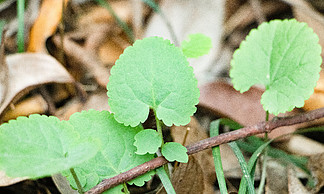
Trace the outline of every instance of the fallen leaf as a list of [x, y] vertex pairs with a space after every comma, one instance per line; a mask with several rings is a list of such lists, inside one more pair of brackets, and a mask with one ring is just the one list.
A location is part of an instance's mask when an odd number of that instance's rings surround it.
[[[45, 43], [46, 39], [50, 36], [55, 32], [57, 27], [61, 20], [62, 14], [62, 10], [63, 0], [44, 0], [42, 3], [39, 15], [31, 29], [28, 48], [27, 47], [27, 51], [32, 52], [46, 52]], [[64, 5], [66, 5], [68, 1], [69, 0], [64, 0]]]
[[296, 175], [296, 173], [293, 168], [289, 167], [288, 168], [288, 190], [289, 194], [303, 194], [310, 193], [301, 182]]
[[287, 174], [287, 170], [285, 166], [284, 166], [279, 162], [275, 159], [272, 159], [268, 158], [267, 163], [267, 168], [266, 172], [267, 174], [265, 192], [267, 194], [287, 194], [288, 192], [288, 188], [287, 184], [288, 184]]
[[17, 183], [24, 180], [29, 179], [27, 178], [18, 178], [20, 177], [15, 178], [11, 178], [6, 176], [4, 171], [0, 171], [0, 187], [7, 186]]
[[8, 87], [8, 92], [4, 99], [5, 100], [0, 99], [0, 101], [4, 102], [0, 105], [0, 117], [3, 117], [3, 113], [8, 107], [11, 102], [14, 103], [21, 97], [29, 91], [39, 85], [49, 83], [71, 83], [75, 81], [73, 79], [63, 66], [52, 57], [50, 55], [44, 54], [22, 53], [24, 54], [16, 54], [7, 56], [6, 61], [8, 65], [8, 69], [9, 73], [8, 78], [8, 85], [3, 87]]
[[313, 189], [314, 193], [318, 192], [324, 185], [324, 152], [320, 153], [322, 154], [318, 154], [311, 156], [310, 157], [308, 163], [308, 167], [311, 172], [313, 176], [316, 180], [316, 187]]
[[31, 114], [41, 114], [45, 113], [48, 109], [48, 106], [46, 102], [42, 96], [40, 95], [35, 95], [15, 105], [13, 109], [8, 110], [4, 115], [2, 119], [4, 122], [8, 121], [12, 119], [16, 119], [19, 116], [28, 116]]
[[[115, 22], [114, 18], [111, 14], [106, 8], [99, 6], [95, 6], [89, 11], [85, 14], [80, 17], [79, 24], [80, 27], [83, 27], [91, 25], [94, 23], [110, 23]], [[130, 1], [122, 0], [110, 2], [109, 3], [111, 7], [119, 18], [123, 21], [130, 23], [132, 18], [131, 4]]]
[[[184, 126], [172, 126], [170, 130], [174, 141], [183, 144], [184, 138], [188, 130], [188, 134], [186, 140], [184, 144], [185, 146], [196, 142], [203, 139], [208, 138], [208, 136], [206, 132], [200, 125], [197, 120], [193, 117], [192, 117], [190, 122], [188, 125]], [[216, 177], [214, 164], [211, 149], [206, 150], [193, 155], [200, 165], [201, 166], [203, 167], [204, 187], [205, 188], [204, 193], [208, 194], [210, 193], [214, 193], [214, 182], [216, 181]]]
[[8, 70], [8, 66], [6, 62], [5, 49], [5, 37], [6, 31], [3, 31], [3, 29], [0, 29], [1, 31], [1, 36], [0, 53], [0, 70], [1, 68], [0, 75], [0, 84], [1, 82], [0, 89], [0, 104], [2, 104], [4, 100], [4, 97], [7, 95], [8, 91], [8, 77], [9, 73]]
[[294, 135], [290, 137], [289, 140], [285, 141], [283, 144], [284, 149], [290, 153], [302, 156], [308, 156], [316, 154], [319, 154], [324, 152], [324, 145], [316, 141], [301, 135]]
[[[72, 58], [80, 63], [84, 69], [92, 75], [99, 85], [105, 88], [107, 86], [110, 74], [108, 68], [104, 67], [103, 63], [99, 60], [97, 56], [93, 52], [89, 52], [81, 46], [79, 45], [68, 37], [64, 37], [64, 52], [67, 56]], [[61, 43], [60, 37], [56, 35], [53, 39], [54, 43], [59, 47], [60, 47]]]
[[189, 34], [197, 33], [201, 33], [212, 38], [212, 48], [208, 55], [203, 56], [197, 59], [192, 59], [188, 60], [193, 67], [199, 85], [211, 80], [216, 76], [219, 76], [222, 71], [226, 68], [226, 64], [222, 64], [222, 66], [214, 66], [214, 62], [220, 50], [221, 38], [223, 26], [224, 10], [225, 0], [213, 1], [215, 0], [207, 0], [203, 1], [189, 0], [185, 1], [181, 0], [166, 0], [161, 2], [160, 8], [169, 22], [178, 40], [173, 40], [173, 36], [164, 20], [159, 13], [155, 13], [147, 25], [146, 31], [144, 34], [145, 37], [156, 36], [161, 36], [170, 40], [178, 46], [183, 40], [187, 39]]
[[317, 84], [315, 88], [314, 87], [314, 92], [310, 97], [308, 100], [306, 100], [303, 108], [304, 110], [309, 111], [324, 107], [324, 72], [322, 71], [321, 70], [319, 81], [318, 79]]
[[69, 181], [65, 177], [60, 174], [56, 174], [52, 176], [52, 179], [55, 185], [60, 192], [62, 194], [78, 194], [78, 191], [77, 190], [73, 190], [70, 185]]
[[[224, 37], [228, 36], [236, 30], [245, 28], [252, 24], [255, 20], [255, 17], [254, 12], [251, 6], [249, 1], [246, 1], [246, 3], [237, 8], [237, 10], [228, 18], [224, 24]], [[263, 10], [262, 10], [265, 16], [268, 16], [272, 14], [277, 13], [283, 12], [289, 8], [287, 5], [281, 2], [267, 1], [263, 1], [265, 2], [262, 2], [261, 6]]]
[[[244, 126], [248, 126], [253, 125], [259, 122], [265, 121], [266, 114], [260, 102], [261, 96], [265, 90], [255, 87], [251, 87], [247, 92], [241, 93], [235, 90], [233, 86], [224, 81], [219, 81], [213, 82], [200, 87], [199, 107], [206, 108], [216, 115], [222, 117], [230, 118], [235, 121]], [[304, 125], [292, 125], [294, 126], [281, 127], [272, 131], [269, 135], [270, 138], [274, 138], [284, 134], [292, 133], [294, 131]], [[284, 115], [296, 114], [293, 112], [291, 113], [287, 113]], [[274, 118], [270, 114], [270, 119]]]
[[[180, 193], [195, 194], [201, 194], [205, 193], [204, 190], [204, 177], [202, 168], [203, 168], [194, 156], [189, 156], [189, 160], [188, 163], [182, 163], [176, 168], [172, 174], [172, 178], [171, 181], [174, 188], [176, 192], [177, 193], [182, 194]], [[157, 194], [166, 194], [166, 192], [164, 188]]]

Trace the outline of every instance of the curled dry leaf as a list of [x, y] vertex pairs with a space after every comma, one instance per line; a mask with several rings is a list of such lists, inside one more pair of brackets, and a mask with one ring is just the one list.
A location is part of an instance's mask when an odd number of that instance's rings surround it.
[[45, 0], [42, 3], [39, 15], [31, 29], [30, 36], [29, 44], [27, 50], [27, 51], [32, 52], [46, 52], [45, 43], [46, 39], [50, 36], [55, 32], [57, 27], [61, 20], [62, 14], [62, 10], [63, 1], [65, 6], [69, 0]]
[[313, 176], [315, 177], [316, 181], [316, 186], [313, 191], [316, 193], [317, 192], [324, 186], [324, 152], [320, 153], [322, 154], [317, 154], [310, 157], [308, 163], [308, 167], [310, 171], [311, 171]]
[[41, 114], [45, 113], [48, 109], [48, 105], [42, 96], [38, 94], [39, 95], [35, 95], [15, 105], [14, 109], [11, 109], [6, 112], [1, 120], [5, 122], [11, 120], [11, 119], [15, 119], [19, 116], [28, 116], [31, 114]]
[[[194, 156], [189, 156], [189, 160], [188, 163], [181, 163], [173, 172], [171, 181], [176, 193], [198, 194], [202, 194], [205, 193], [204, 190], [204, 177], [202, 168], [203, 168]], [[166, 194], [166, 192], [164, 188], [160, 192], [159, 190], [158, 194]]]
[[73, 78], [70, 75], [62, 65], [55, 59], [49, 55], [45, 54], [40, 54], [24, 53], [22, 54], [16, 54], [7, 56], [6, 61], [8, 65], [8, 82], [6, 85], [2, 85], [6, 83], [2, 83], [1, 87], [7, 87], [8, 91], [7, 95], [3, 97], [3, 101], [0, 106], [0, 116], [2, 117], [5, 109], [7, 109], [9, 104], [13, 101], [13, 103], [29, 91], [35, 87], [42, 84], [51, 83], [70, 83], [74, 82]]

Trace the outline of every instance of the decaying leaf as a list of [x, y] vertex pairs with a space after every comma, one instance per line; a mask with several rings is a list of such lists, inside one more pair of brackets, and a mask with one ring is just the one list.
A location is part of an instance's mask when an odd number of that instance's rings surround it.
[[0, 115], [3, 116], [2, 114], [11, 102], [14, 102], [25, 94], [32, 89], [38, 85], [49, 83], [71, 83], [75, 81], [73, 79], [63, 66], [52, 57], [45, 54], [40, 54], [25, 53], [21, 54], [8, 55], [6, 61], [8, 65], [8, 69], [9, 73], [8, 78], [8, 85], [3, 87], [8, 87], [8, 94], [4, 97], [3, 102], [0, 106]]
[[2, 119], [4, 122], [8, 121], [12, 119], [16, 119], [19, 116], [28, 116], [31, 114], [41, 114], [45, 113], [48, 109], [48, 105], [42, 96], [38, 94], [38, 95], [33, 96], [23, 101], [16, 104], [14, 108], [7, 111], [4, 115]]
[[[261, 96], [264, 90], [256, 87], [251, 87], [249, 91], [245, 92], [242, 94], [234, 89], [231, 85], [224, 81], [219, 81], [215, 82], [209, 83], [199, 88], [201, 93], [199, 101], [199, 106], [206, 108], [211, 111], [216, 115], [229, 118], [239, 123], [244, 126], [253, 125], [257, 123], [265, 120], [265, 116], [266, 114], [260, 102]], [[302, 125], [293, 125], [295, 126], [281, 127], [272, 131], [269, 135], [270, 138], [272, 138], [295, 131], [295, 130]], [[270, 120], [274, 117], [270, 115]], [[292, 113], [286, 113], [289, 114], [294, 114]]]
[[[58, 25], [61, 20], [62, 14], [62, 10], [63, 0], [45, 0], [42, 4], [39, 15], [33, 26], [31, 30], [29, 44], [27, 50], [30, 52], [46, 52], [45, 43], [46, 39], [54, 33]], [[66, 5], [68, 1], [69, 0], [64, 0], [64, 5]]]
[[[173, 138], [174, 141], [182, 144], [188, 130], [188, 134], [186, 140], [184, 144], [186, 146], [203, 139], [208, 138], [208, 136], [206, 132], [200, 125], [197, 120], [193, 117], [191, 117], [191, 121], [188, 125], [184, 126], [172, 126], [171, 129], [171, 134]], [[204, 193], [209, 194], [214, 193], [214, 187], [213, 185], [216, 180], [216, 176], [212, 154], [211, 148], [207, 150], [203, 151], [193, 155], [194, 157], [197, 161], [202, 167], [204, 180]]]
[[274, 159], [273, 160], [268, 158], [267, 165], [267, 169], [266, 171], [267, 175], [265, 191], [268, 194], [286, 194], [288, 193], [287, 180], [287, 171], [286, 167], [281, 164], [281, 163]]
[[28, 179], [26, 178], [19, 178], [21, 177], [15, 178], [11, 178], [6, 176], [4, 171], [0, 171], [0, 187], [4, 186], [8, 186], [19, 182]]
[[288, 140], [283, 143], [285, 150], [291, 153], [302, 156], [310, 156], [315, 154], [319, 154], [324, 152], [324, 145], [316, 141], [301, 135], [293, 135]]
[[[181, 163], [175, 170], [172, 175], [172, 184], [176, 192], [177, 193], [182, 194], [180, 193], [195, 194], [201, 194], [205, 193], [204, 190], [204, 177], [202, 168], [203, 168], [194, 156], [190, 156], [189, 159], [188, 163]], [[160, 194], [164, 194], [166, 193], [165, 189], [164, 189], [157, 193]]]
[[288, 168], [288, 190], [289, 194], [303, 194], [310, 193], [301, 182], [296, 175], [296, 173], [293, 168], [289, 167]]
[[[83, 65], [82, 67], [88, 71], [94, 78], [100, 86], [105, 87], [106, 87], [109, 79], [108, 79], [110, 74], [108, 69], [104, 67], [104, 66], [101, 61], [97, 58], [95, 54], [86, 50], [68, 37], [64, 37], [64, 53], [68, 56], [72, 58], [77, 61]], [[60, 36], [55, 36], [53, 39], [54, 43], [59, 47], [61, 46]]]
[[60, 174], [54, 174], [56, 175], [52, 175], [52, 179], [54, 183], [60, 192], [62, 194], [78, 194], [78, 191], [77, 190], [73, 190], [70, 185], [70, 184], [66, 178], [67, 177], [65, 177]]
[[318, 192], [324, 185], [324, 151], [323, 153], [314, 155], [309, 158], [308, 165], [309, 170], [313, 173], [312, 174], [315, 178], [316, 182], [316, 186], [313, 190], [314, 192]]

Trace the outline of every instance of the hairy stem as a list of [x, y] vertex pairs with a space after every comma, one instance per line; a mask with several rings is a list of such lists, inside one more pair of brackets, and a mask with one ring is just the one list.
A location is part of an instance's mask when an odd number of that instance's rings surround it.
[[124, 191], [125, 194], [130, 194], [130, 193], [126, 184], [127, 183], [123, 183], [123, 187]]
[[74, 179], [77, 186], [78, 190], [79, 193], [82, 194], [84, 193], [83, 188], [81, 185], [81, 184], [74, 170], [74, 168], [70, 168], [70, 171]]
[[[270, 132], [278, 127], [287, 126], [303, 123], [315, 120], [324, 117], [324, 108], [320, 108], [309, 112], [290, 117], [272, 119], [271, 121], [265, 122], [261, 122], [255, 125], [251, 126], [245, 127], [241, 129], [221, 134], [218, 136], [208, 138], [195, 143], [191, 145], [187, 146], [188, 154], [189, 155], [199, 152], [212, 147], [233, 141], [257, 134], [261, 134], [266, 132]], [[101, 193], [106, 190], [110, 188], [131, 180], [149, 171], [157, 168], [169, 162], [163, 157], [158, 157], [140, 165], [109, 179], [105, 179], [100, 183], [87, 192], [87, 194], [94, 194]]]

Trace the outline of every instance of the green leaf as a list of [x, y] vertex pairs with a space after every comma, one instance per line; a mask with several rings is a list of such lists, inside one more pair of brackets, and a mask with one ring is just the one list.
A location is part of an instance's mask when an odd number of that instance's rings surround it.
[[[212, 148], [212, 153], [214, 161], [216, 176], [217, 176], [217, 180], [220, 190], [221, 193], [228, 193], [226, 185], [225, 177], [222, 165], [220, 150], [220, 146], [216, 146]], [[210, 123], [210, 137], [217, 136], [219, 135], [219, 126], [222, 120], [223, 119], [219, 119]]]
[[[85, 191], [89, 190], [103, 180], [117, 175], [154, 158], [152, 154], [140, 155], [135, 154], [136, 148], [134, 145], [134, 138], [137, 133], [143, 130], [141, 126], [131, 127], [118, 123], [114, 118], [114, 116], [107, 111], [99, 111], [91, 110], [89, 111], [85, 111], [73, 114], [68, 122], [73, 126], [83, 131], [87, 131], [88, 134], [95, 133], [100, 135], [104, 148], [99, 151], [96, 156], [85, 162], [79, 165], [74, 167], [76, 173]], [[143, 185], [145, 181], [150, 180], [152, 175], [154, 175], [154, 171], [150, 171], [141, 177], [138, 177], [136, 181], [135, 178], [130, 184], [134, 183], [137, 185]], [[67, 177], [73, 187], [76, 188], [76, 186], [69, 171], [66, 171], [62, 174]], [[94, 182], [92, 176], [94, 172], [98, 177], [98, 181]]]
[[256, 29], [252, 30], [245, 40], [241, 43], [240, 47], [234, 54], [231, 64], [232, 68], [230, 74], [235, 89], [245, 93], [253, 84], [261, 84], [265, 86], [266, 90], [262, 96], [261, 101], [265, 110], [275, 115], [291, 110], [295, 107], [303, 107], [304, 101], [312, 94], [319, 76], [321, 61], [321, 48], [319, 44], [317, 35], [304, 23], [300, 23], [293, 19], [289, 20], [274, 20], [268, 23], [263, 23]]
[[58, 118], [36, 115], [32, 115], [28, 117], [18, 117], [17, 120], [12, 120], [7, 123], [0, 126], [0, 169], [4, 170], [8, 176], [15, 177], [22, 177], [26, 176], [30, 178], [37, 178], [51, 175], [70, 168], [79, 164], [93, 157], [97, 152], [100, 146], [99, 142], [92, 138], [81, 135], [69, 124], [61, 122]]
[[137, 126], [140, 122], [144, 122], [148, 116], [150, 107], [156, 112], [158, 118], [164, 122], [167, 126], [176, 125], [185, 125], [190, 122], [190, 118], [196, 110], [195, 106], [199, 101], [199, 91], [197, 85], [197, 81], [194, 77], [193, 68], [189, 66], [188, 62], [180, 49], [171, 44], [169, 40], [165, 40], [159, 37], [151, 37], [141, 40], [137, 40], [133, 46], [126, 48], [124, 52], [116, 62], [115, 66], [112, 66], [110, 80], [107, 87], [110, 107], [117, 121], [126, 125]]
[[137, 148], [136, 154], [144, 155], [144, 154], [148, 153], [152, 154], [156, 153], [158, 149], [161, 145], [162, 144], [162, 140], [158, 132], [152, 129], [147, 129], [142, 131], [141, 131], [135, 135], [135, 139], [134, 146], [138, 147]]
[[248, 169], [247, 164], [241, 151], [238, 146], [236, 142], [231, 142], [227, 144], [230, 146], [237, 158], [241, 167], [243, 175], [243, 177], [245, 180], [246, 181], [248, 190], [250, 194], [254, 194], [255, 193], [253, 179], [251, 179], [250, 173]]
[[161, 152], [164, 157], [169, 161], [172, 162], [176, 160], [177, 161], [183, 163], [187, 163], [188, 161], [188, 159], [187, 148], [178, 143], [174, 142], [168, 142], [162, 146]]
[[189, 58], [197, 58], [204, 55], [209, 53], [209, 52], [212, 47], [212, 43], [211, 39], [207, 36], [203, 34], [199, 33], [195, 34], [190, 34], [188, 40], [184, 40], [181, 45], [184, 55]]
[[157, 174], [159, 177], [167, 193], [168, 194], [176, 194], [174, 187], [173, 187], [172, 183], [168, 174], [164, 168], [165, 167], [161, 167], [156, 169], [157, 173]]

